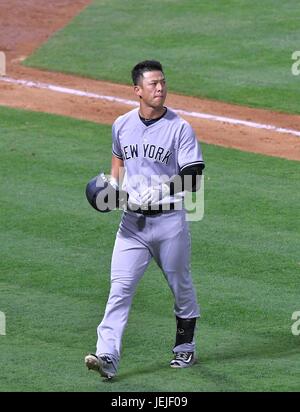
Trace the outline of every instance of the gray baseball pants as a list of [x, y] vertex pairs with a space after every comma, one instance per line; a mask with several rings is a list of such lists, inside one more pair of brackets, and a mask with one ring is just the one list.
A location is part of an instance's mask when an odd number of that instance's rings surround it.
[[[97, 329], [98, 336], [96, 354], [111, 354], [117, 365], [120, 357], [122, 337], [126, 326], [133, 297], [138, 283], [153, 257], [163, 273], [174, 296], [175, 303], [174, 308], [175, 315], [181, 318], [193, 318], [201, 316], [197, 302], [195, 290], [193, 286], [190, 270], [190, 253], [191, 245], [188, 224], [185, 218], [185, 210], [173, 210], [155, 215], [147, 216], [128, 211], [124, 212], [116, 238], [112, 257], [111, 270], [111, 288], [103, 319]], [[195, 341], [173, 348], [174, 352], [183, 351], [195, 351]]]

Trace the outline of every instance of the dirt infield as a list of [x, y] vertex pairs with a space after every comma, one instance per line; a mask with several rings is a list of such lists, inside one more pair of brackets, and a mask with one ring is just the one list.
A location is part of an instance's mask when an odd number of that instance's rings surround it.
[[[99, 81], [58, 73], [42, 71], [24, 67], [20, 63], [57, 30], [63, 27], [77, 14], [92, 1], [90, 0], [52, 0], [48, 2], [29, 0], [0, 0], [0, 51], [5, 51], [7, 62], [7, 76], [17, 79], [33, 80], [105, 95], [116, 96], [127, 99], [134, 99], [132, 88], [128, 86]], [[121, 103], [99, 100], [92, 98], [67, 95], [51, 91], [0, 82], [0, 105], [22, 108], [38, 111], [60, 114], [110, 125], [117, 116], [129, 110], [128, 106]], [[296, 160], [300, 160], [300, 138], [287, 134], [245, 126], [228, 124], [224, 122], [183, 116], [192, 124], [200, 140], [207, 143]], [[255, 109], [208, 100], [189, 97], [170, 93], [166, 103], [171, 107], [187, 111], [204, 113], [244, 120], [300, 131], [300, 116]]]

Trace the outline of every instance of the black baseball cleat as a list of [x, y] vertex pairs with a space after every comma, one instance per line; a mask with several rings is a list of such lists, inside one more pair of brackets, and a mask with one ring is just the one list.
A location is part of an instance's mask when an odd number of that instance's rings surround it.
[[174, 359], [170, 362], [170, 366], [173, 368], [184, 368], [192, 366], [196, 361], [196, 359], [194, 353], [195, 352], [178, 352], [174, 354]]
[[106, 378], [109, 379], [113, 378], [116, 374], [116, 370], [110, 357], [106, 355], [100, 355], [98, 356], [94, 354], [88, 354], [85, 358], [85, 364], [89, 370], [93, 370], [98, 372], [101, 376]]

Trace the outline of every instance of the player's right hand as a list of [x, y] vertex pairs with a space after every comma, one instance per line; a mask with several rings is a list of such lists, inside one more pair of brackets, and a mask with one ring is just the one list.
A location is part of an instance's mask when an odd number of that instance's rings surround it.
[[168, 185], [164, 183], [161, 184], [156, 186], [149, 187], [141, 193], [141, 200], [142, 206], [145, 206], [150, 204], [154, 204], [158, 202], [170, 194], [170, 189]]

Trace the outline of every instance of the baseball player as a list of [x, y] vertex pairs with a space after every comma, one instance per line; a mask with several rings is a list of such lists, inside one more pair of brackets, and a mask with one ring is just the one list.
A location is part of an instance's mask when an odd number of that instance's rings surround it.
[[[173, 111], [164, 106], [167, 93], [166, 79], [161, 65], [158, 61], [148, 60], [139, 63], [131, 70], [135, 93], [139, 99], [139, 107], [116, 119], [112, 127], [112, 155], [111, 178], [109, 182], [103, 174], [99, 177], [103, 185], [114, 189], [116, 194], [127, 191], [126, 205], [116, 237], [111, 264], [111, 288], [104, 316], [97, 329], [98, 337], [95, 354], [88, 354], [85, 358], [85, 363], [88, 369], [95, 370], [108, 379], [116, 376], [121, 350], [121, 342], [136, 287], [153, 257], [161, 269], [174, 296], [174, 309], [177, 327], [175, 342], [173, 349], [174, 356], [169, 365], [174, 368], [185, 368], [193, 365], [195, 361], [195, 345], [194, 334], [196, 319], [201, 316], [190, 272], [190, 235], [183, 202], [185, 190], [194, 191], [199, 190], [199, 181], [204, 165], [200, 146], [190, 125]], [[95, 191], [95, 179], [93, 185], [88, 185], [87, 196], [90, 202], [96, 209], [100, 210], [96, 202], [99, 189]]]

